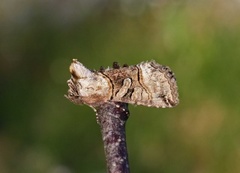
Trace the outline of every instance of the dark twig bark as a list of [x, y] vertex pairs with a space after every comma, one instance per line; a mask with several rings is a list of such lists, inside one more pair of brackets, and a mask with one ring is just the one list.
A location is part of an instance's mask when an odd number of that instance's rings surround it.
[[130, 172], [129, 168], [127, 148], [126, 144], [125, 125], [127, 120], [129, 116], [128, 104], [124, 103], [116, 102], [106, 102], [95, 108], [97, 109], [96, 110], [97, 121], [101, 128], [102, 137], [104, 144], [104, 148], [106, 157], [107, 167], [108, 173], [128, 173]]

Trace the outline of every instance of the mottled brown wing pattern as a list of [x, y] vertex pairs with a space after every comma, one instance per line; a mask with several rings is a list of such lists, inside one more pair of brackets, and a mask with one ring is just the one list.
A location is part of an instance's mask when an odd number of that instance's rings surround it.
[[124, 67], [117, 69], [109, 69], [102, 72], [106, 77], [108, 77], [111, 82], [113, 87], [112, 100], [117, 101], [140, 105], [150, 106], [157, 107], [170, 107], [174, 106], [178, 104], [178, 96], [176, 80], [173, 74], [169, 68], [158, 64], [154, 61], [150, 61], [152, 62], [147, 62], [141, 63], [137, 65], [128, 67]]
[[173, 73], [169, 67], [163, 66], [155, 62], [156, 61], [145, 62], [132, 66], [125, 65], [121, 67], [116, 63], [114, 63], [113, 68], [103, 69], [94, 72], [89, 70], [76, 60], [74, 60], [70, 67], [70, 71], [72, 75], [71, 79], [68, 81], [69, 89], [68, 93], [67, 98], [77, 104], [83, 103], [92, 106], [99, 103], [109, 100], [128, 103], [133, 104], [149, 106], [154, 107], [172, 107], [177, 105], [179, 101], [176, 80]]

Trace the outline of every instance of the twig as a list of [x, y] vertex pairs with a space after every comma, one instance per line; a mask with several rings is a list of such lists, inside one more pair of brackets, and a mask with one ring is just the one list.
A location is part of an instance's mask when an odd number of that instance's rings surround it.
[[128, 104], [124, 103], [116, 102], [106, 102], [97, 107], [96, 110], [97, 121], [101, 128], [102, 138], [104, 143], [104, 147], [107, 165], [107, 167], [108, 173], [130, 173], [129, 166], [127, 149], [126, 140], [125, 125], [127, 120], [129, 116]]
[[126, 142], [125, 125], [129, 116], [128, 103], [153, 107], [162, 108], [175, 106], [179, 103], [176, 80], [174, 75], [170, 68], [159, 64], [154, 61], [142, 63], [132, 66], [125, 65], [121, 67], [116, 63], [113, 64], [113, 69], [109, 68], [105, 69], [101, 68], [100, 71], [93, 71], [88, 69], [82, 64], [75, 59], [70, 66], [71, 78], [68, 82], [69, 89], [66, 97], [75, 104], [85, 104], [93, 108], [96, 112], [97, 121], [101, 128], [101, 131], [104, 144], [104, 148], [106, 157], [108, 173], [129, 173], [129, 166]]

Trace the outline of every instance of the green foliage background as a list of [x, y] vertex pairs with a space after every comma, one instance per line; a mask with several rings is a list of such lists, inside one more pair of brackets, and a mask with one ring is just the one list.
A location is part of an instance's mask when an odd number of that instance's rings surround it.
[[235, 173], [240, 172], [240, 106], [240, 77], [240, 19], [240, 2], [236, 0], [225, 1], [221, 0], [200, 1], [176, 0], [129, 0], [113, 1], [101, 0], [79, 1], [16, 0], [12, 1], [2, 0], [0, 4], [0, 82], [1, 102], [0, 125], [0, 173], [105, 173], [105, 161], [100, 131], [99, 127], [95, 120], [95, 113], [88, 106], [75, 106], [62, 96], [67, 92], [66, 82], [70, 76], [68, 69], [72, 58], [76, 58], [91, 69], [97, 69], [101, 66], [111, 66], [112, 62], [116, 61], [122, 64], [126, 63], [130, 65], [153, 59], [159, 63], [170, 66], [175, 73], [178, 81], [180, 96], [180, 104], [172, 109], [160, 109], [137, 106], [130, 106], [131, 115], [127, 125], [127, 139], [131, 171], [132, 173]]

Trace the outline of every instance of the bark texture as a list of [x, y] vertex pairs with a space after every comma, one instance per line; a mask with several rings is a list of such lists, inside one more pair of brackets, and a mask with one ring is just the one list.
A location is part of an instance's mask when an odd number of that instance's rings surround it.
[[101, 128], [102, 137], [104, 144], [104, 149], [106, 157], [107, 167], [108, 173], [128, 173], [130, 172], [128, 159], [127, 147], [126, 142], [125, 125], [127, 120], [129, 116], [128, 104], [124, 103], [116, 102], [106, 102], [95, 108], [97, 109], [96, 110], [97, 121]]

